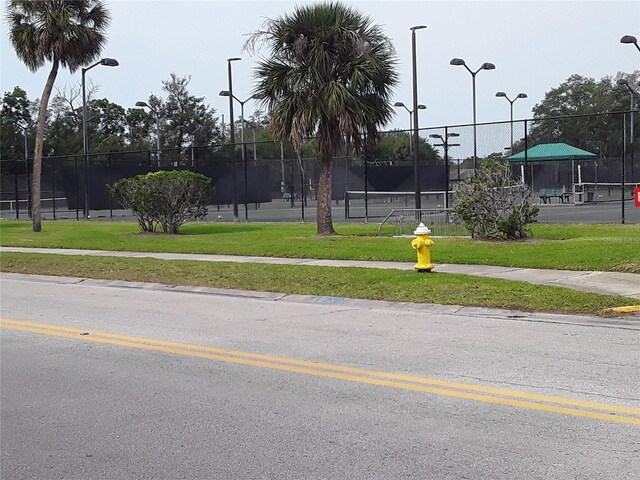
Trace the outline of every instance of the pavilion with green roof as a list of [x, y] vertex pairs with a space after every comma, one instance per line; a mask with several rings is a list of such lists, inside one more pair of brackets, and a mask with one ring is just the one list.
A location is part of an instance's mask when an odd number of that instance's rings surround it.
[[551, 143], [547, 144], [540, 144], [506, 158], [511, 163], [530, 162], [564, 161], [571, 160], [583, 160], [596, 159], [597, 155], [593, 153], [583, 150], [565, 143]]
[[[575, 185], [575, 161], [593, 160], [597, 160], [598, 155], [581, 149], [565, 143], [549, 143], [536, 145], [526, 150], [510, 156], [506, 158], [510, 164], [523, 164], [521, 168], [521, 175], [524, 175], [524, 164], [530, 164], [532, 169], [532, 190], [534, 189], [533, 182], [533, 164], [542, 164], [552, 162], [558, 162], [571, 161], [571, 194], [574, 194], [574, 203], [582, 203], [582, 192], [577, 191]], [[578, 172], [578, 184], [581, 183], [580, 172]]]

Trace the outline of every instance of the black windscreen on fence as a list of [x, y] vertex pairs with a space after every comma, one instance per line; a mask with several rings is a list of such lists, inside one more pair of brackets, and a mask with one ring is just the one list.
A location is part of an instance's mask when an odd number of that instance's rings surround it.
[[[640, 215], [631, 202], [633, 186], [640, 185], [640, 144], [636, 130], [631, 132], [623, 117], [629, 111], [606, 114], [479, 124], [420, 129], [419, 155], [420, 189], [424, 201], [436, 207], [451, 206], [456, 183], [474, 174], [473, 164], [480, 165], [489, 158], [510, 162], [514, 180], [525, 182], [533, 191], [533, 200], [545, 206], [556, 206], [557, 202], [546, 202], [546, 190], [562, 190], [564, 206], [581, 206], [580, 210], [541, 211], [541, 221], [556, 221], [617, 222], [624, 213], [614, 203], [627, 204], [627, 219], [636, 222]], [[289, 147], [271, 140], [245, 144], [244, 156], [240, 146], [227, 144], [155, 151], [131, 151], [43, 158], [41, 187], [42, 211], [51, 218], [80, 218], [85, 206], [99, 217], [131, 217], [111, 197], [108, 187], [121, 179], [160, 170], [182, 169], [195, 171], [211, 178], [216, 191], [210, 201], [218, 219], [231, 220], [231, 206], [235, 201], [245, 219], [273, 221], [313, 219], [321, 165], [312, 142], [305, 148], [306, 156], [298, 158]], [[409, 208], [414, 201], [416, 167], [410, 130], [382, 133], [379, 144], [365, 152], [336, 155], [332, 162], [332, 202], [337, 210], [334, 216], [340, 218], [345, 199], [362, 212], [359, 217], [384, 215], [399, 202]], [[32, 161], [2, 159], [0, 167], [0, 208], [3, 218], [28, 218], [30, 210]], [[563, 144], [587, 152], [589, 158], [538, 159], [528, 154], [536, 147]], [[515, 163], [510, 156], [525, 155]]]

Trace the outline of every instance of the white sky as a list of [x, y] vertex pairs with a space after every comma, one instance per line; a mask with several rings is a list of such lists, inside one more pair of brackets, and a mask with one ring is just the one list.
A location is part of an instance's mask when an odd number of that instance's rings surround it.
[[[531, 107], [543, 99], [545, 93], [575, 73], [595, 78], [640, 69], [640, 54], [633, 45], [619, 44], [620, 37], [627, 34], [640, 38], [640, 1], [465, 1], [346, 1], [374, 19], [393, 40], [400, 62], [400, 81], [394, 100], [412, 103], [410, 26], [424, 24], [429, 28], [417, 32], [419, 102], [428, 106], [420, 115], [420, 127], [470, 123], [472, 119], [472, 76], [463, 68], [448, 65], [451, 58], [461, 56], [474, 71], [484, 62], [494, 62], [496, 70], [479, 72], [477, 78], [477, 122], [509, 120], [509, 103], [504, 99], [495, 97], [496, 91], [504, 91], [512, 98], [519, 92], [526, 92], [530, 98], [518, 100], [513, 107], [515, 119], [531, 117]], [[104, 97], [127, 108], [155, 93], [161, 94], [161, 83], [173, 72], [181, 76], [191, 75], [190, 93], [206, 97], [206, 101], [228, 120], [228, 101], [217, 93], [228, 88], [226, 58], [240, 56], [244, 60], [233, 63], [233, 85], [236, 96], [242, 99], [249, 97], [255, 60], [243, 47], [247, 34], [259, 29], [265, 17], [274, 17], [292, 10], [294, 5], [309, 2], [185, 0], [109, 0], [108, 5], [113, 17], [108, 33], [109, 39], [102, 56], [115, 58], [121, 63], [117, 68], [95, 67], [86, 76], [100, 88], [97, 98]], [[9, 41], [3, 5], [0, 46], [1, 60], [0, 88], [3, 94], [17, 85], [25, 89], [32, 100], [40, 97], [49, 69], [49, 64], [33, 74], [17, 59]], [[58, 88], [80, 82], [80, 72], [71, 75], [61, 70], [55, 83]], [[408, 128], [408, 114], [402, 109], [388, 128]], [[251, 101], [245, 107], [245, 117], [255, 110]]]

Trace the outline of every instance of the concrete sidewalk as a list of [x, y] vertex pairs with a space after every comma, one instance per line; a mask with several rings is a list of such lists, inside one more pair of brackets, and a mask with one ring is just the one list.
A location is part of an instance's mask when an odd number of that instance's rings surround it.
[[[581, 291], [624, 296], [640, 299], [640, 274], [608, 272], [553, 270], [493, 266], [452, 264], [436, 264], [434, 272], [462, 274], [528, 282], [528, 283], [563, 287]], [[343, 260], [328, 260], [225, 255], [135, 252], [34, 248], [10, 247], [0, 247], [0, 252], [42, 253], [70, 255], [105, 256], [139, 258], [151, 258], [167, 260], [193, 260], [198, 261], [252, 263], [340, 267], [352, 267], [409, 270], [413, 270], [414, 262], [386, 262]]]

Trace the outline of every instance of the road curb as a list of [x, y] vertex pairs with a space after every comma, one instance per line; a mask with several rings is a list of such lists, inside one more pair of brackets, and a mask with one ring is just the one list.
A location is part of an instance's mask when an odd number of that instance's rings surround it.
[[430, 315], [446, 315], [502, 321], [515, 321], [564, 324], [609, 328], [618, 328], [640, 331], [640, 318], [627, 316], [617, 317], [601, 317], [581, 315], [572, 315], [499, 309], [484, 307], [474, 307], [425, 303], [398, 302], [313, 295], [288, 294], [276, 292], [253, 291], [205, 287], [197, 287], [167, 284], [95, 279], [78, 277], [61, 277], [41, 275], [3, 272], [4, 277], [23, 281], [66, 284], [73, 284], [84, 286], [136, 289], [172, 293], [196, 294], [243, 298], [251, 300], [324, 305], [331, 305], [354, 309], [403, 310], [412, 312], [428, 321]]

